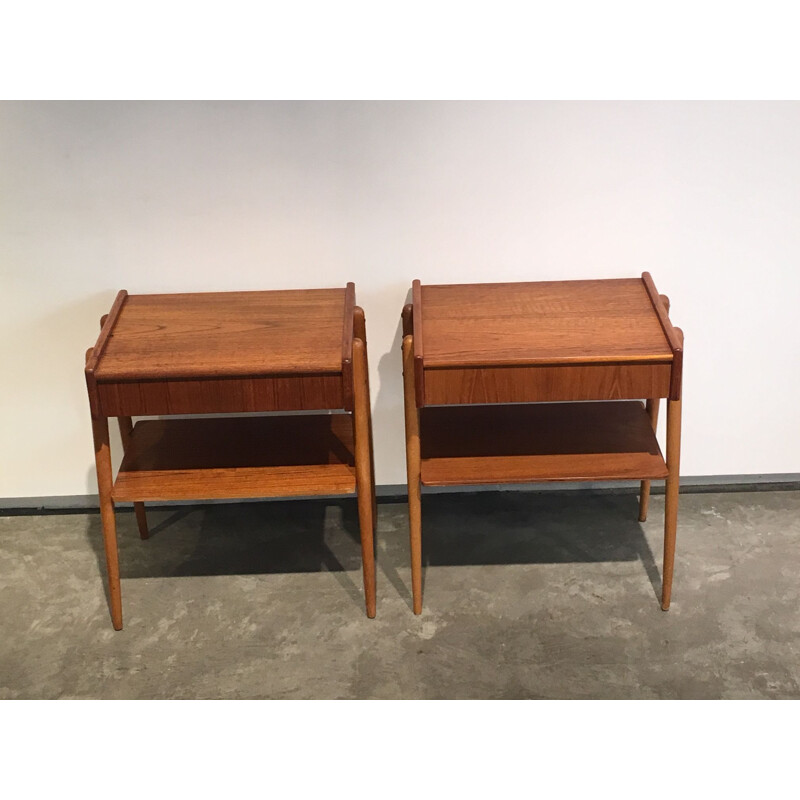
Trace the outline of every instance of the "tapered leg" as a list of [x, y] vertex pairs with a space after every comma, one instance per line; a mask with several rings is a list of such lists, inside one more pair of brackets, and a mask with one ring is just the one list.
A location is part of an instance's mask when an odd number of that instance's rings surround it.
[[421, 506], [419, 416], [415, 396], [413, 342], [413, 335], [408, 335], [403, 338], [403, 364], [407, 474], [412, 583], [413, 609], [414, 614], [420, 614], [422, 610], [422, 561], [421, 538]]
[[[149, 538], [149, 532], [147, 522], [145, 506], [143, 502], [134, 502], [134, 510], [141, 539], [145, 540]], [[122, 444], [124, 452], [128, 451], [129, 445], [133, 430], [133, 425], [130, 417], [119, 417], [118, 420]]]
[[145, 540], [149, 538], [149, 533], [145, 507], [143, 502], [134, 502], [134, 510], [141, 539]]
[[362, 339], [354, 338], [353, 343], [354, 409], [355, 460], [358, 507], [366, 608], [368, 618], [376, 617], [376, 585], [374, 547], [374, 521], [373, 517], [374, 499], [370, 444], [369, 403], [367, 384], [365, 349]]
[[369, 380], [368, 351], [366, 333], [365, 315], [362, 307], [356, 306], [354, 309], [354, 336], [362, 340], [364, 344], [364, 353], [366, 377], [367, 403], [367, 409], [369, 428], [370, 463], [371, 467], [371, 480], [373, 488], [373, 531], [377, 526], [377, 508], [376, 497], [374, 489], [375, 485], [374, 449], [373, 444], [373, 433], [371, 411], [371, 399]]
[[667, 459], [668, 475], [666, 482], [664, 549], [662, 591], [662, 609], [667, 610], [670, 606], [676, 538], [679, 491], [680, 449], [681, 425], [681, 400], [669, 400], [667, 406]]
[[[140, 502], [134, 502], [134, 509], [141, 539], [149, 539], [149, 534], [144, 503]], [[121, 439], [124, 452], [127, 452], [133, 428], [131, 417], [119, 417], [118, 421]], [[101, 316], [100, 325], [101, 331], [107, 320], [108, 315]]]
[[110, 454], [108, 420], [104, 416], [92, 420], [102, 528], [106, 558], [111, 614], [113, 626], [116, 630], [122, 630], [122, 611], [117, 542], [114, 506], [112, 498], [112, 468]]
[[[651, 483], [649, 479], [641, 480], [640, 494], [639, 521], [646, 522], [650, 496], [650, 489]], [[657, 429], [657, 426], [660, 402], [660, 398], [655, 398], [646, 400], [646, 408], [654, 433]]]
[[366, 387], [367, 402], [366, 406], [366, 410], [368, 425], [370, 468], [370, 475], [372, 491], [372, 512], [373, 534], [377, 529], [377, 505], [375, 475], [374, 448], [373, 443], [373, 434], [369, 382], [368, 376], [369, 372], [365, 346], [365, 371], [367, 376]]

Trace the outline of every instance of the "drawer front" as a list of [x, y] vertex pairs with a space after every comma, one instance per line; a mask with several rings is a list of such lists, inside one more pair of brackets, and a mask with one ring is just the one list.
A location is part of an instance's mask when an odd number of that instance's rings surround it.
[[101, 383], [96, 384], [101, 412], [104, 416], [133, 416], [183, 414], [228, 413], [332, 409], [344, 408], [341, 374], [241, 379], [237, 378]]
[[671, 371], [671, 364], [616, 364], [472, 368], [427, 368], [424, 374], [424, 396], [426, 405], [538, 402], [639, 399], [665, 397], [669, 396]]

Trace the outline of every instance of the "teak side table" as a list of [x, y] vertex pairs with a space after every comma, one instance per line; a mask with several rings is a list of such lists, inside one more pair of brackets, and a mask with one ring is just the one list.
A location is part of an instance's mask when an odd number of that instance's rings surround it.
[[[374, 550], [375, 500], [365, 315], [355, 303], [354, 283], [341, 289], [146, 295], [118, 294], [109, 314], [102, 318], [100, 335], [94, 347], [87, 352], [85, 370], [91, 413], [113, 628], [123, 628], [114, 502], [133, 501], [141, 537], [148, 538], [144, 502], [151, 501], [357, 493], [367, 616], [376, 616]], [[133, 423], [131, 417], [324, 410], [319, 414], [144, 420]], [[125, 456], [114, 481], [109, 446], [108, 417], [118, 417]]]
[[[413, 281], [412, 302], [403, 309], [403, 363], [413, 605], [416, 614], [422, 610], [421, 486], [500, 484], [551, 481], [641, 480], [639, 520], [646, 520], [651, 479], [666, 479], [665, 526], [661, 608], [670, 606], [676, 534], [679, 481], [683, 332], [669, 321], [669, 298], [658, 293], [648, 272], [639, 279], [623, 279], [464, 285], [424, 285]], [[660, 398], [667, 398], [667, 459], [663, 458], [655, 435]]]

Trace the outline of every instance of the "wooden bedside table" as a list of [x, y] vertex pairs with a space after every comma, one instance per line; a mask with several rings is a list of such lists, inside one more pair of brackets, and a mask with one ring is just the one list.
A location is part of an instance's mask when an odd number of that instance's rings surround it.
[[[403, 362], [414, 613], [421, 614], [421, 485], [499, 484], [550, 481], [641, 479], [640, 520], [646, 519], [651, 479], [666, 478], [665, 525], [662, 608], [669, 609], [671, 592], [678, 507], [683, 333], [668, 320], [669, 300], [658, 293], [648, 272], [638, 279], [425, 286], [414, 280], [411, 303], [403, 309]], [[667, 458], [664, 462], [655, 434], [660, 401], [667, 397]]]
[[[141, 537], [148, 538], [144, 501], [357, 493], [367, 615], [376, 616], [374, 553], [375, 496], [364, 310], [355, 305], [354, 283], [342, 289], [147, 295], [130, 295], [120, 290], [109, 314], [101, 319], [101, 333], [94, 347], [87, 352], [85, 369], [92, 419], [101, 514], [114, 629], [123, 627], [114, 501], [134, 501]], [[283, 416], [132, 421], [133, 416], [309, 411], [343, 412]], [[108, 417], [119, 417], [124, 456], [116, 481], [112, 480]]]

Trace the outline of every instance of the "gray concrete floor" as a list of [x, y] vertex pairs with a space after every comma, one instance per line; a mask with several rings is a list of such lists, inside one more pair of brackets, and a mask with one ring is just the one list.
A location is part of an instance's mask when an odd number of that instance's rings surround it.
[[424, 612], [417, 618], [411, 612], [406, 509], [404, 503], [380, 503], [378, 537], [378, 617], [370, 621], [364, 614], [355, 500], [281, 501], [151, 509], [152, 539], [140, 541], [132, 512], [118, 510], [124, 629], [114, 633], [108, 613], [100, 519], [96, 513], [0, 517], [0, 698], [800, 698], [800, 491], [682, 495], [672, 610], [659, 609], [663, 496], [652, 497], [649, 522], [638, 524], [636, 495], [595, 492], [494, 492], [423, 496]]

